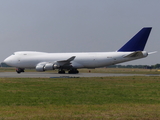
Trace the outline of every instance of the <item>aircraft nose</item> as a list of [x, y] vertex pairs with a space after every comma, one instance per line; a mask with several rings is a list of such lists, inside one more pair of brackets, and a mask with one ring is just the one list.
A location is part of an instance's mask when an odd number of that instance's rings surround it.
[[10, 66], [14, 66], [15, 62], [16, 62], [13, 58], [13, 56], [11, 56], [7, 57], [4, 61], [4, 63]]
[[10, 65], [11, 61], [10, 57], [7, 57], [4, 61], [5, 64]]

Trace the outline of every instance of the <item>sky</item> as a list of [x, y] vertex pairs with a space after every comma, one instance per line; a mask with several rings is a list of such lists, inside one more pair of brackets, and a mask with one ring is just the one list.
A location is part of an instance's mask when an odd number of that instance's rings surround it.
[[69, 52], [109, 52], [118, 50], [120, 48], [141, 29], [144, 27], [152, 27], [152, 30], [145, 48], [146, 52], [159, 51], [155, 54], [149, 55], [148, 57], [130, 62], [123, 63], [124, 66], [129, 64], [136, 65], [154, 65], [160, 62], [160, 47], [159, 43], [160, 35], [160, 0], [0, 0], [0, 39], [1, 43], [0, 52], [0, 63], [7, 57], [17, 51], [36, 51], [56, 53]]

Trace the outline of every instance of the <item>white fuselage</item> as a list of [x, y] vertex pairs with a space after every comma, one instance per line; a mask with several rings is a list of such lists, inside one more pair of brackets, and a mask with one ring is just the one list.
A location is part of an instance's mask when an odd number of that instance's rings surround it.
[[[22, 52], [15, 52], [15, 53], [4, 60], [5, 63], [11, 66], [19, 68], [34, 68], [38, 65], [36, 64], [42, 63], [46, 64], [47, 63], [53, 63], [57, 61], [67, 60], [69, 58], [73, 56], [76, 56], [74, 60], [72, 62], [71, 60], [71, 65], [75, 68], [79, 69], [80, 68], [95, 68], [104, 67], [110, 65], [111, 65], [128, 61], [141, 58], [148, 56], [145, 54], [141, 56], [131, 57], [124, 57], [132, 53], [134, 52], [98, 52], [80, 53], [54, 53], [36, 52], [28, 51], [24, 51]], [[144, 51], [143, 51], [144, 53], [146, 52]]]

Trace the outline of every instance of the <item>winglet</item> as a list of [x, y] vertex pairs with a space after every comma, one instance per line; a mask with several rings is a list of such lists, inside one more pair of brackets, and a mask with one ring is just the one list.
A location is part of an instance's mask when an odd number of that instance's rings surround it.
[[147, 28], [143, 28], [132, 38], [122, 47], [117, 51], [120, 52], [126, 52], [139, 51], [143, 51], [149, 36], [150, 32], [152, 28], [153, 27], [145, 27]]

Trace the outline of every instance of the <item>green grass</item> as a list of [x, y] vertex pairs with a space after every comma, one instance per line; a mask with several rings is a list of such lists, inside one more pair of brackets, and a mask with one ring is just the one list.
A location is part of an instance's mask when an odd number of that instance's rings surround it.
[[139, 120], [144, 119], [160, 119], [160, 77], [140, 77], [137, 76], [133, 77], [112, 77], [90, 78], [51, 78], [0, 78], [0, 120], [18, 120], [16, 119], [36, 120], [61, 119], [70, 120], [70, 119], [74, 120], [103, 119], [139, 119]]

